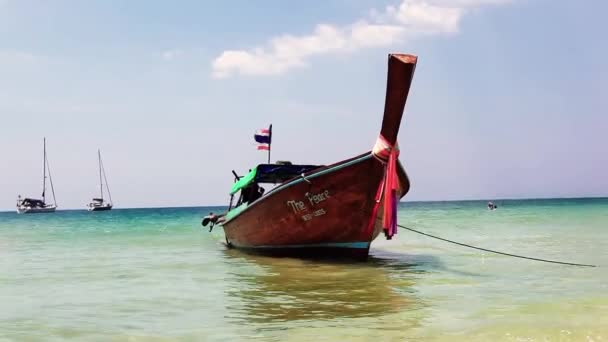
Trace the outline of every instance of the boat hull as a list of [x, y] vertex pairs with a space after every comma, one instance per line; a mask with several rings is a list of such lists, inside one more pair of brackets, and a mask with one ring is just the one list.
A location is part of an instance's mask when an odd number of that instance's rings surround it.
[[108, 211], [112, 209], [112, 205], [104, 205], [102, 206], [90, 206], [88, 209], [88, 211]]
[[21, 207], [17, 208], [17, 213], [22, 214], [46, 213], [51, 213], [56, 211], [56, 206], [48, 206], [50, 207], [38, 208], [31, 208]]
[[[251, 252], [274, 255], [326, 257], [345, 257], [366, 258], [372, 241], [382, 232], [382, 195], [378, 192], [384, 178], [385, 164], [374, 158], [370, 152], [317, 170], [280, 185], [258, 200], [243, 209], [239, 208], [234, 209], [235, 215], [228, 214], [223, 225], [228, 245]], [[397, 195], [400, 199], [409, 189], [409, 179], [400, 165], [398, 171], [400, 185]]]
[[248, 247], [236, 247], [229, 245], [230, 248], [235, 248], [249, 254], [254, 254], [275, 257], [289, 257], [311, 259], [344, 259], [367, 260], [369, 253], [370, 243], [363, 242], [361, 243], [329, 244], [310, 245], [290, 246], [276, 246], [256, 247], [252, 248]]

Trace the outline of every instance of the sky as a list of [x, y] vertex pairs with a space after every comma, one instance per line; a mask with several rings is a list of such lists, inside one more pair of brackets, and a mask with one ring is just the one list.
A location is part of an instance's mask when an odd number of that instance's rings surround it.
[[379, 134], [385, 96], [387, 55], [396, 51], [420, 56], [399, 137], [402, 161], [413, 185], [405, 201], [476, 199], [608, 196], [608, 42], [605, 38], [608, 1], [505, 0], [452, 0], [200, 1], [152, 1], [0, 0], [0, 210], [13, 210], [17, 195], [40, 196], [42, 184], [42, 139], [46, 136], [49, 161], [59, 209], [83, 208], [98, 191], [97, 148], [101, 149], [115, 207], [144, 207], [225, 205], [232, 180], [231, 169], [241, 174], [267, 157], [256, 149], [252, 133], [273, 123], [272, 159], [311, 164], [332, 163], [370, 150]]

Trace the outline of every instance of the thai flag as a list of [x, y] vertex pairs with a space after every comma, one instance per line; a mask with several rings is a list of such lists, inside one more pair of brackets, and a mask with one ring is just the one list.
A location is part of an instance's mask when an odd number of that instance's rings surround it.
[[272, 133], [271, 129], [271, 125], [269, 129], [261, 129], [257, 131], [254, 135], [254, 137], [255, 141], [258, 142], [257, 150], [270, 150], [271, 139]]

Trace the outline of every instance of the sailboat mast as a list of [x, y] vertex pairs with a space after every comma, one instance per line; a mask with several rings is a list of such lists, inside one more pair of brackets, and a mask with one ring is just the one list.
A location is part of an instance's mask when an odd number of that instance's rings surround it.
[[100, 150], [98, 148], [98, 158], [99, 170], [100, 188], [101, 198], [103, 202], [103, 186], [102, 173], [101, 158], [100, 154]]
[[43, 186], [42, 199], [43, 203], [46, 203], [45, 200], [46, 179], [46, 139], [44, 136], [43, 141]]

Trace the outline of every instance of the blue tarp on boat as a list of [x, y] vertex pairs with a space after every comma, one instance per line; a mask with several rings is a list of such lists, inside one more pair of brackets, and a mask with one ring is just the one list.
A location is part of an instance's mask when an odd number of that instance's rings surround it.
[[303, 165], [281, 164], [259, 164], [246, 175], [242, 177], [233, 185], [230, 194], [233, 194], [254, 182], [259, 183], [281, 183], [295, 177], [320, 167], [317, 165]]

